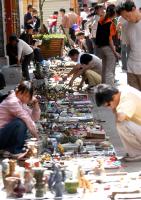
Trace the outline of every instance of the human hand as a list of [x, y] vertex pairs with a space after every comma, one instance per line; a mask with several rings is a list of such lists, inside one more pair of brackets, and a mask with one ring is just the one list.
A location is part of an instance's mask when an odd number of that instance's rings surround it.
[[71, 79], [69, 83], [69, 87], [72, 87], [73, 85], [73, 80]]
[[80, 90], [82, 90], [82, 85], [78, 85], [77, 88], [78, 92]]
[[38, 97], [37, 96], [33, 96], [31, 102], [31, 103], [34, 107], [37, 103], [38, 105]]
[[20, 60], [17, 61], [17, 66], [20, 66], [21, 62], [20, 64]]
[[115, 55], [117, 59], [121, 59], [121, 55], [117, 52], [116, 51]]

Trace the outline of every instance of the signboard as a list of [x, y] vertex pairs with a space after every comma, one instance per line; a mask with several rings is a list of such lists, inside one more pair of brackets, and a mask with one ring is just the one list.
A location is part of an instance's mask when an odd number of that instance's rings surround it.
[[0, 57], [3, 57], [4, 55], [4, 44], [3, 31], [3, 21], [2, 8], [2, 1], [0, 0]]

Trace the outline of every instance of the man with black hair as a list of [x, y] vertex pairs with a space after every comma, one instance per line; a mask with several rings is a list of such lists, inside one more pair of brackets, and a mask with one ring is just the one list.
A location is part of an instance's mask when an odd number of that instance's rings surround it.
[[33, 9], [32, 5], [28, 5], [27, 8], [27, 12], [24, 16], [24, 29], [28, 28], [27, 27], [27, 25], [33, 24], [33, 20], [32, 13]]
[[81, 54], [75, 49], [70, 50], [70, 51], [68, 55], [72, 60], [73, 61], [77, 62], [78, 64], [75, 66], [74, 67], [68, 75], [68, 76], [73, 75], [72, 79], [70, 80], [70, 84], [68, 85], [72, 86], [74, 81], [77, 77], [82, 76], [82, 80], [78, 88], [82, 88], [84, 81], [89, 84], [90, 87], [96, 86], [97, 84], [101, 83], [101, 74], [102, 64], [101, 60], [97, 57], [91, 54]]
[[117, 14], [121, 16], [127, 21], [124, 25], [124, 33], [126, 40], [126, 44], [129, 45], [130, 49], [127, 65], [127, 76], [128, 84], [137, 89], [141, 90], [141, 50], [140, 52], [141, 46], [141, 14], [137, 8], [136, 7], [133, 1], [126, 1], [126, 2], [119, 4], [116, 9], [117, 10]]
[[95, 94], [96, 104], [99, 106], [104, 106], [110, 108], [116, 116], [117, 128], [120, 138], [127, 153], [127, 154], [124, 158], [125, 161], [141, 161], [141, 107], [140, 109], [141, 101], [141, 92], [129, 86], [121, 86], [118, 88], [109, 85], [103, 84], [101, 84], [97, 86]]
[[30, 80], [30, 77], [28, 67], [29, 66], [31, 61], [33, 58], [33, 49], [24, 41], [20, 39], [19, 40], [15, 34], [11, 35], [9, 38], [10, 43], [11, 41], [11, 45], [15, 47], [16, 45], [17, 47], [18, 52], [17, 59], [17, 65], [21, 65], [20, 64], [22, 65], [22, 70], [23, 76], [26, 80]]
[[33, 40], [32, 36], [33, 32], [33, 25], [28, 25], [27, 24], [26, 29], [23, 33], [22, 32], [19, 38], [26, 42], [27, 44], [32, 45], [32, 40]]

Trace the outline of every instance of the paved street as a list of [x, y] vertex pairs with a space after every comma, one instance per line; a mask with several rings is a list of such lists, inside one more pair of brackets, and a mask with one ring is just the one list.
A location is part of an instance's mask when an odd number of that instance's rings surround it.
[[[102, 122], [102, 124], [104, 128], [105, 129], [107, 134], [110, 138], [110, 141], [114, 144], [116, 151], [119, 156], [123, 156], [125, 153], [119, 137], [117, 131], [116, 132], [115, 121], [114, 116], [111, 111], [105, 108], [101, 107], [100, 108], [95, 105], [94, 106], [94, 118], [97, 119], [101, 119], [99, 120], [104, 121], [106, 122]], [[117, 84], [123, 84], [121, 85], [127, 84], [127, 82], [126, 73], [121, 70], [120, 64], [118, 64], [116, 70], [116, 80], [118, 80]], [[132, 172], [140, 171], [140, 162], [136, 162], [132, 163], [124, 163], [122, 168], [121, 171], [125, 171]], [[15, 85], [10, 85], [0, 91], [1, 92], [5, 93], [15, 88]], [[32, 73], [32, 69], [31, 68], [30, 73]]]

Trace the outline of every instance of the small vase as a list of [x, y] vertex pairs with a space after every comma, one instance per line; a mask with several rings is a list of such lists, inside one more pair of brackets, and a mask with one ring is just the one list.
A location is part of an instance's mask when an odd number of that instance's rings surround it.
[[7, 195], [8, 198], [12, 198], [16, 197], [15, 194], [14, 189], [17, 184], [17, 183], [19, 179], [20, 178], [14, 177], [8, 177], [6, 178], [5, 179], [6, 187], [5, 187]]

